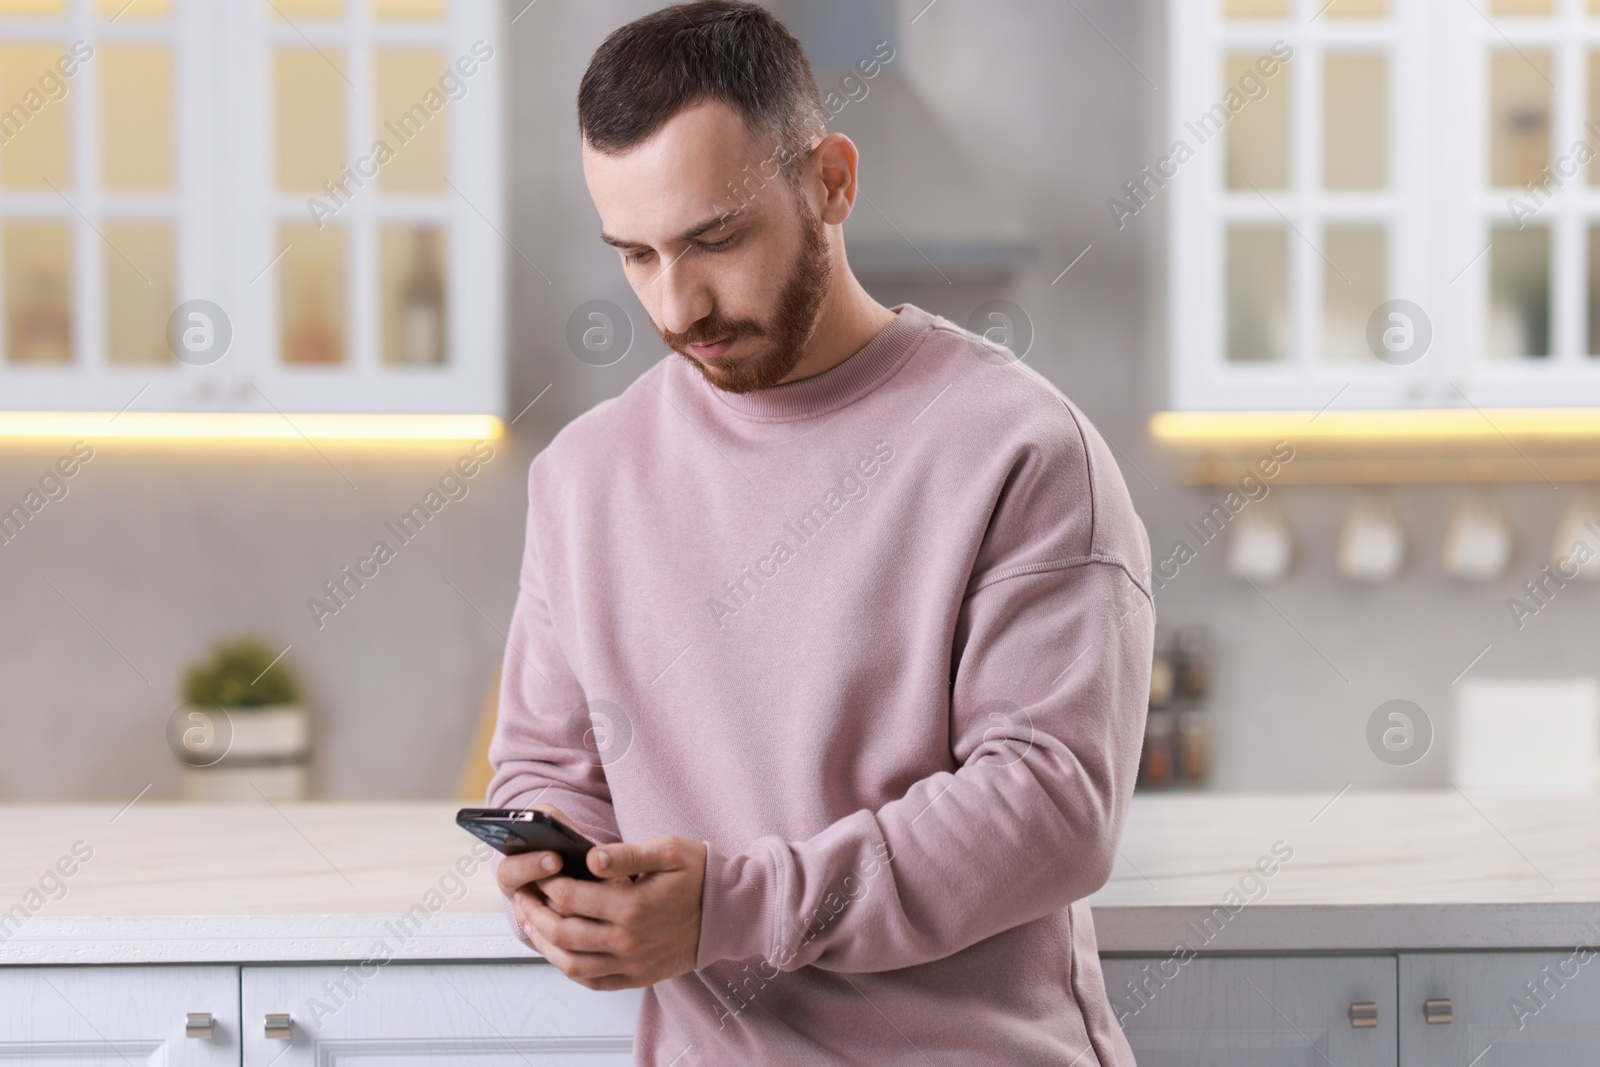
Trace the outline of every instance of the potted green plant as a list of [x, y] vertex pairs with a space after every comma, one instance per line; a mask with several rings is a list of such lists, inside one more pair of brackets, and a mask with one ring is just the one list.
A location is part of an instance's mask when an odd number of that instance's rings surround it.
[[176, 713], [172, 734], [173, 748], [184, 765], [184, 794], [190, 800], [299, 800], [309, 794], [310, 723], [298, 678], [266, 642], [247, 636], [217, 644], [207, 659], [188, 668], [183, 679], [184, 706]]

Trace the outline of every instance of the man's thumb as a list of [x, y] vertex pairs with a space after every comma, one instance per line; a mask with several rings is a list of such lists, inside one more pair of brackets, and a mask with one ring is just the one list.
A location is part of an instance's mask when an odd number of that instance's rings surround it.
[[682, 850], [676, 839], [669, 837], [659, 837], [640, 842], [606, 844], [592, 849], [589, 854], [590, 870], [604, 878], [619, 878], [652, 872], [676, 869], [683, 864]]

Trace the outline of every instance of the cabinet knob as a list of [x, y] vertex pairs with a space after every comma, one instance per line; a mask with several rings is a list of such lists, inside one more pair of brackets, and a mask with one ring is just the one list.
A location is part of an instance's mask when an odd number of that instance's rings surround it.
[[1378, 1005], [1374, 1002], [1353, 1002], [1349, 1008], [1349, 1016], [1352, 1027], [1357, 1028], [1374, 1028], [1378, 1026]]
[[292, 1038], [292, 1019], [288, 1013], [267, 1013], [265, 1017], [265, 1037], [269, 1039], [288, 1040]]
[[186, 1037], [209, 1039], [213, 1037], [214, 1021], [212, 1013], [208, 1012], [195, 1012], [186, 1014]]
[[1424, 1006], [1424, 1012], [1426, 1023], [1432, 1025], [1449, 1024], [1453, 1022], [1453, 1006], [1451, 998], [1435, 998], [1426, 1000]]

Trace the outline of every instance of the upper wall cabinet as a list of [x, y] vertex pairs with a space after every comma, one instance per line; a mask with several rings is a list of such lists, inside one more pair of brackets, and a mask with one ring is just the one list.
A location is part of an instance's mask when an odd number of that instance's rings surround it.
[[1170, 404], [1178, 410], [1320, 409], [1339, 396], [1339, 408], [1600, 406], [1600, 161], [1600, 56], [1600, 3], [1595, 0], [1482, 0], [1473, 4], [1422, 0], [1170, 0], [1168, 120], [1161, 154], [1123, 197], [1128, 212], [1165, 198], [1171, 207], [1169, 312]]
[[141, 411], [500, 414], [503, 406], [502, 69], [507, 61], [498, 39], [498, 4], [468, 0], [0, 0], [0, 409], [12, 411]]

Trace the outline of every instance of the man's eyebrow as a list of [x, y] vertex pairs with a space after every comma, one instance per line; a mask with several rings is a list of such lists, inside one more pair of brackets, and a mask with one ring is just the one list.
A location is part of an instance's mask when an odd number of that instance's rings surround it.
[[[737, 220], [747, 214], [748, 204], [743, 204], [738, 208], [723, 213], [699, 223], [685, 231], [676, 238], [676, 243], [686, 243], [702, 236], [712, 230]], [[644, 243], [615, 236], [602, 231], [600, 236], [604, 243], [621, 248], [632, 248], [645, 247]]]

